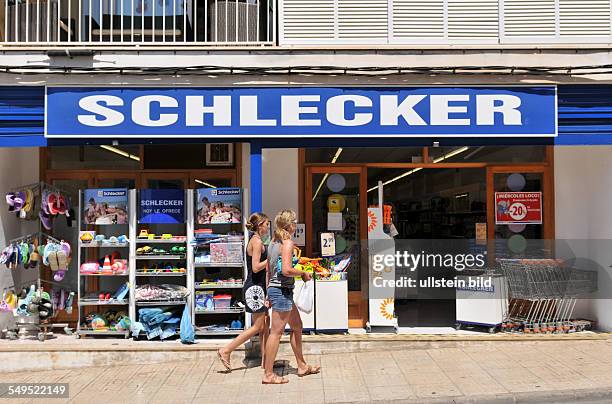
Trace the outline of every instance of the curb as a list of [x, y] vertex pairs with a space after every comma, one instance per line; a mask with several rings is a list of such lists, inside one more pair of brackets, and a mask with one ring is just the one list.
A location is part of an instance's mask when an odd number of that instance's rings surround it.
[[[494, 404], [515, 404], [532, 403], [536, 402], [541, 403], [591, 402], [595, 400], [604, 400], [608, 402], [612, 402], [612, 388], [601, 388], [597, 389], [570, 389], [562, 391], [545, 391], [497, 394], [493, 395], [488, 394], [469, 396], [446, 397], [430, 398], [417, 398], [394, 400], [372, 400], [373, 403], [406, 404]], [[353, 402], [348, 401], [341, 404], [357, 404], [357, 401]]]
[[[406, 348], [417, 349], [419, 344], [442, 343], [525, 342], [593, 341], [612, 341], [612, 333], [590, 333], [584, 334], [513, 335], [473, 336], [439, 335], [399, 335], [395, 334], [335, 335], [304, 335], [303, 340], [305, 346], [318, 344], [361, 344], [374, 345], [396, 343], [414, 343]], [[189, 345], [185, 345], [175, 341], [162, 342], [158, 341], [152, 342], [135, 342], [131, 340], [99, 340], [92, 338], [85, 340], [89, 344], [71, 344], [64, 342], [59, 343], [31, 341], [23, 342], [9, 342], [0, 344], [0, 353], [29, 352], [105, 352], [110, 351], [129, 352], [186, 352], [215, 351], [220, 347], [226, 344], [227, 340], [208, 341]], [[288, 336], [284, 336], [280, 344], [289, 344]], [[244, 350], [243, 346], [237, 350]]]

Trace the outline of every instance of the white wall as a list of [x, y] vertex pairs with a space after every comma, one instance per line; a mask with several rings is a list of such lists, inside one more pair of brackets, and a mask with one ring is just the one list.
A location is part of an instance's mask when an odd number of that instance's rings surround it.
[[555, 227], [559, 254], [563, 257], [575, 257], [577, 268], [598, 270], [599, 291], [590, 299], [582, 302], [577, 313], [598, 321], [599, 328], [612, 332], [612, 248], [612, 146], [566, 146], [555, 148]]
[[[30, 184], [39, 181], [39, 157], [38, 148], [0, 148], [0, 198], [0, 249], [5, 247], [8, 240], [37, 231], [37, 222], [27, 222], [17, 218], [14, 213], [9, 212], [3, 196], [13, 187]], [[16, 270], [8, 270], [4, 265], [0, 265], [0, 298], [4, 288], [27, 282], [37, 278], [37, 271], [31, 270], [26, 272], [22, 269]]]
[[[298, 149], [294, 148], [284, 148], [280, 149], [263, 149], [262, 154], [262, 209], [273, 221], [276, 214], [283, 209], [293, 209], [299, 216], [298, 161]], [[242, 187], [250, 190], [250, 144], [244, 143], [242, 146]], [[246, 208], [250, 211], [250, 207]]]
[[292, 209], [299, 215], [298, 163], [298, 162], [298, 148], [285, 149], [264, 149], [262, 157], [263, 185], [262, 195], [263, 210], [272, 220], [277, 213], [284, 209]]

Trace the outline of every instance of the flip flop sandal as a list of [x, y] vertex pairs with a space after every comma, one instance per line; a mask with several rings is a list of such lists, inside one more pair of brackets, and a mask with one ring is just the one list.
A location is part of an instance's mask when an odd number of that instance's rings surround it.
[[226, 371], [231, 372], [232, 369], [231, 368], [230, 362], [224, 358], [223, 357], [220, 351], [221, 350], [217, 350], [217, 356], [219, 360], [222, 364], [225, 367]]
[[71, 248], [70, 244], [62, 240], [60, 244], [61, 249], [65, 254], [67, 258], [70, 257], [71, 253]]
[[58, 252], [56, 251], [51, 251], [48, 256], [48, 260], [51, 268], [51, 271], [56, 272], [60, 270], [60, 268], [58, 258]]
[[5, 195], [6, 200], [6, 204], [7, 203], [9, 207], [9, 211], [14, 211], [14, 200], [16, 196], [14, 192], [10, 192]]
[[64, 250], [60, 248], [60, 250], [56, 252], [56, 257], [58, 264], [58, 270], [61, 271], [66, 271], [68, 265], [67, 256]]
[[56, 201], [56, 209], [58, 213], [59, 214], [64, 215], [66, 214], [67, 206], [66, 199], [64, 195], [59, 194]]
[[25, 204], [25, 201], [27, 197], [26, 193], [21, 191], [16, 193], [16, 195], [14, 199], [14, 207], [16, 212], [18, 212], [22, 210]]
[[58, 198], [57, 194], [53, 192], [49, 192], [47, 196], [46, 202], [48, 207], [48, 213], [52, 215], [56, 215], [58, 212], [56, 206]]
[[29, 244], [25, 243], [21, 243], [20, 249], [21, 253], [21, 264], [25, 267], [23, 268], [28, 268], [29, 260]]
[[300, 377], [304, 377], [310, 375], [314, 375], [320, 373], [320, 367], [316, 368], [310, 365], [308, 365], [308, 369], [305, 373], [301, 374], [298, 373], [297, 376]]
[[283, 377], [282, 377], [275, 375], [275, 378], [274, 376], [273, 381], [263, 381], [262, 379], [262, 384], [285, 384], [289, 383], [289, 380]]
[[67, 272], [63, 270], [59, 270], [54, 273], [54, 280], [57, 282], [61, 282], [64, 278], [66, 273]]
[[73, 313], [72, 312], [72, 309], [73, 301], [75, 293], [74, 292], [70, 292], [67, 297], [64, 305], [66, 313], [69, 314]]
[[39, 217], [41, 221], [42, 226], [47, 230], [51, 230], [52, 228], [52, 223], [51, 218], [48, 213], [47, 213], [41, 209], [39, 212]]
[[32, 190], [28, 189], [24, 192], [26, 192], [26, 198], [25, 203], [23, 209], [26, 213], [28, 213], [32, 210], [34, 199], [34, 194]]
[[9, 246], [5, 247], [0, 255], [0, 264], [6, 264], [9, 259]]

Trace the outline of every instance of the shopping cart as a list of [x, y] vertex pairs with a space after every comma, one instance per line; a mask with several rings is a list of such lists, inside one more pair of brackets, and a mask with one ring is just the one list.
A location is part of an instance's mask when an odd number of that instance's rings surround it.
[[572, 320], [572, 316], [579, 297], [597, 291], [597, 272], [577, 269], [565, 266], [562, 261], [550, 259], [499, 259], [501, 269], [507, 280], [509, 300], [509, 307], [506, 320], [502, 325], [502, 330], [529, 333], [565, 333], [581, 331], [589, 327], [589, 323], [584, 321]]

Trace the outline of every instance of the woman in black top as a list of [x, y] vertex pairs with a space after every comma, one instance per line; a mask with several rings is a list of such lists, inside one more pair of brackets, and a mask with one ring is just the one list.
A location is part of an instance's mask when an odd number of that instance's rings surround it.
[[270, 221], [264, 213], [254, 213], [249, 218], [246, 227], [252, 233], [247, 246], [247, 255], [246, 260], [248, 272], [243, 289], [243, 294], [247, 312], [252, 314], [252, 326], [240, 334], [224, 347], [217, 351], [219, 359], [227, 370], [231, 372], [230, 360], [231, 352], [259, 333], [262, 355], [262, 363], [263, 365], [264, 349], [266, 342], [269, 328], [268, 305], [266, 301], [266, 292], [268, 281], [268, 268], [267, 251], [262, 240], [263, 236], [268, 234]]

